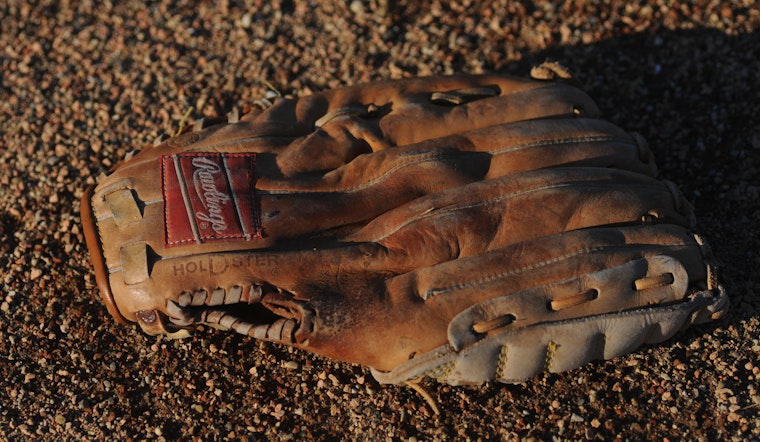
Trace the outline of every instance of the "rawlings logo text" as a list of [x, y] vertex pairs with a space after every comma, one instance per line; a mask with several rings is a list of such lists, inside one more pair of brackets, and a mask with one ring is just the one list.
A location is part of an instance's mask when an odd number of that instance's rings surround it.
[[202, 244], [208, 241], [220, 241], [249, 240], [261, 237], [261, 230], [255, 196], [255, 154], [249, 153], [190, 152], [161, 156], [162, 194], [164, 200], [164, 221], [165, 241], [167, 246], [173, 246], [193, 243]]
[[199, 221], [210, 223], [211, 228], [217, 233], [221, 233], [227, 229], [227, 224], [223, 214], [224, 206], [230, 201], [230, 196], [216, 188], [214, 176], [222, 172], [220, 167], [216, 162], [204, 157], [198, 157], [192, 159], [192, 164], [194, 168], [193, 177], [193, 183], [197, 193], [206, 212], [199, 211], [194, 214]]

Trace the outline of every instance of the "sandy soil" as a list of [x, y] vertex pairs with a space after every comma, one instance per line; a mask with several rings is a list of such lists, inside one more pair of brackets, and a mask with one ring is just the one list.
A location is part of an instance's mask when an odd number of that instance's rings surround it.
[[[760, 5], [755, 1], [727, 1], [581, 2], [458, 1], [450, 4], [372, 0], [332, 2], [276, 1], [26, 2], [0, 1], [0, 298], [0, 439], [85, 440], [484, 440], [535, 439], [760, 440], [760, 276], [760, 111]], [[443, 410], [440, 416], [412, 389], [379, 385], [364, 368], [336, 363], [270, 344], [260, 344], [231, 334], [203, 330], [186, 340], [166, 341], [114, 323], [99, 300], [80, 227], [79, 202], [84, 188], [132, 149], [150, 143], [157, 135], [174, 131], [188, 108], [194, 117], [222, 115], [235, 106], [241, 108], [267, 93], [264, 79], [285, 93], [299, 94], [374, 79], [460, 72], [528, 73], [530, 66], [548, 57], [567, 64], [613, 122], [643, 134], [652, 144], [663, 176], [676, 182], [696, 207], [700, 228], [722, 263], [722, 276], [732, 300], [731, 311], [722, 322], [690, 329], [670, 341], [612, 361], [595, 363], [569, 373], [541, 375], [523, 384], [454, 388], [427, 381], [424, 385]]]

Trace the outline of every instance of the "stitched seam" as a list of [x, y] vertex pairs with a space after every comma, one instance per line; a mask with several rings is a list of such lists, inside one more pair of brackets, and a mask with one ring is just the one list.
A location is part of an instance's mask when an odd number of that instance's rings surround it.
[[457, 151], [458, 155], [448, 152], [443, 153], [435, 152], [427, 152], [414, 154], [415, 158], [405, 160], [395, 165], [377, 177], [354, 187], [337, 188], [329, 191], [283, 190], [260, 190], [260, 193], [274, 195], [305, 194], [328, 194], [336, 191], [349, 192], [363, 190], [378, 184], [393, 176], [399, 170], [403, 168], [435, 159], [446, 160], [450, 159], [455, 160], [460, 159], [461, 154], [470, 155], [484, 154], [499, 155], [504, 153], [517, 151], [523, 149], [554, 145], [558, 146], [584, 143], [591, 142], [607, 142], [612, 141], [627, 142], [628, 140], [616, 137], [602, 136], [597, 137], [587, 137], [571, 138], [556, 140], [542, 140], [494, 150], [490, 151]]
[[[482, 207], [495, 204], [505, 200], [518, 197], [543, 190], [556, 189], [578, 185], [578, 182], [565, 182], [557, 184], [547, 185], [503, 195], [493, 198], [468, 204], [455, 205], [444, 208], [440, 208], [432, 207], [425, 212], [416, 216], [409, 218], [394, 228], [381, 236], [374, 239], [377, 242], [387, 238], [403, 228], [422, 219], [434, 216], [444, 215], [465, 209], [469, 209], [477, 207]], [[626, 189], [631, 187], [631, 183], [612, 183], [604, 181], [605, 182], [581, 182], [585, 189], [596, 187], [601, 188], [621, 187]], [[662, 191], [661, 187], [655, 184], [636, 184], [636, 188], [649, 188], [656, 191]], [[479, 183], [472, 183], [476, 185]]]
[[[638, 248], [642, 245], [634, 244], [626, 246], [603, 246], [585, 249], [585, 248], [544, 261], [526, 266], [507, 272], [497, 274], [471, 281], [464, 282], [450, 286], [428, 290], [425, 299], [452, 291], [466, 289], [466, 288], [487, 283], [517, 275], [560, 262], [577, 256], [610, 250], [624, 250], [627, 248]], [[660, 244], [646, 248], [653, 251], [666, 250], [672, 247], [685, 246], [688, 244], [681, 242], [676, 243]]]

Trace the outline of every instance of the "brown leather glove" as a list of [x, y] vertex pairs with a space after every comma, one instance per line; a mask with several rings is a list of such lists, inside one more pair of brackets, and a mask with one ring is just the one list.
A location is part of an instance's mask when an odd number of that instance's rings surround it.
[[411, 79], [364, 84], [293, 99], [280, 98], [269, 107], [222, 123], [195, 121], [192, 130], [145, 150], [120, 164], [83, 197], [82, 215], [101, 293], [110, 313], [121, 322], [136, 322], [148, 333], [173, 333], [207, 323], [257, 338], [291, 345], [331, 358], [370, 366], [379, 382], [398, 383], [428, 375], [452, 384], [523, 380], [544, 370], [565, 371], [595, 359], [608, 359], [666, 339], [685, 326], [718, 318], [729, 303], [714, 275], [708, 246], [692, 232], [695, 217], [674, 184], [654, 179], [655, 165], [643, 140], [597, 118], [599, 112], [591, 98], [566, 82], [487, 75]]

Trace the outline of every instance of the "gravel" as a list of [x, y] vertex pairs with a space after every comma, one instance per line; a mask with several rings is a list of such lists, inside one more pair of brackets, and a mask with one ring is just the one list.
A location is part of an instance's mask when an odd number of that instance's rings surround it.
[[[0, 439], [19, 440], [391, 440], [683, 440], [760, 440], [760, 228], [760, 11], [757, 1], [555, 2], [476, 1], [440, 2], [352, 1], [332, 2], [278, 1], [50, 1], [28, 2], [11, 0], [0, 3], [0, 278]], [[709, 239], [722, 265], [722, 276], [733, 302], [728, 316], [718, 323], [691, 328], [668, 342], [611, 361], [595, 363], [569, 373], [541, 375], [523, 384], [451, 387], [428, 381], [423, 384], [443, 412], [438, 416], [413, 389], [377, 384], [367, 370], [226, 333], [203, 329], [188, 339], [172, 341], [148, 336], [112, 321], [98, 297], [80, 225], [79, 203], [84, 187], [128, 153], [177, 128], [188, 109], [192, 118], [222, 115], [235, 106], [241, 109], [267, 93], [267, 81], [282, 92], [297, 95], [367, 80], [460, 72], [498, 72], [526, 75], [531, 65], [549, 58], [568, 66], [612, 121], [649, 139], [663, 175], [677, 183], [695, 205], [701, 232]]]

